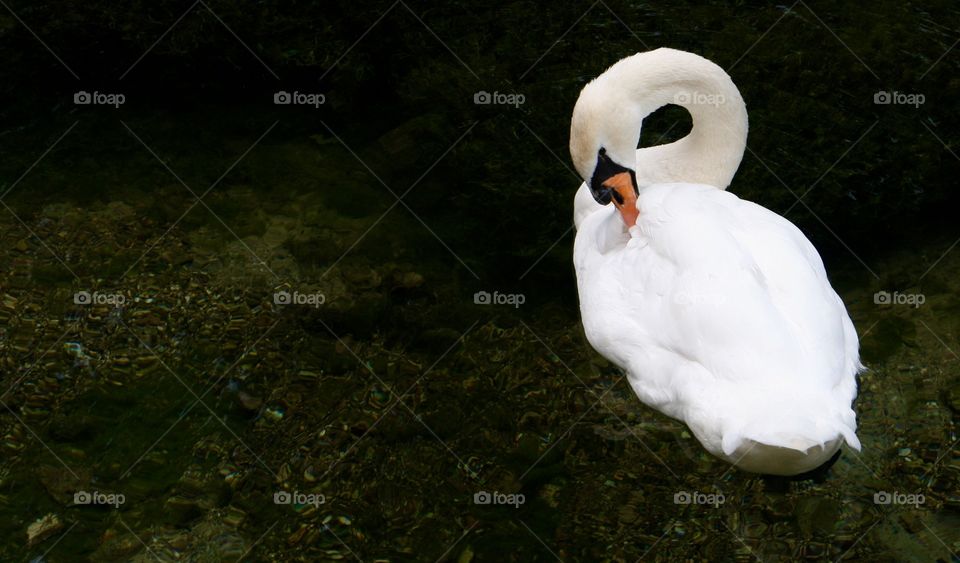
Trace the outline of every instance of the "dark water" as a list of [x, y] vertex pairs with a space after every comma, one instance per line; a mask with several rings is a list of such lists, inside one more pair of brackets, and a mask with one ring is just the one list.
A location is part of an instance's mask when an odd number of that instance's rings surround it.
[[[802, 3], [781, 6], [589, 3], [545, 10], [532, 3], [438, 4], [134, 3], [120, 11], [98, 2], [12, 3], [0, 10], [0, 50], [4, 55], [0, 140], [0, 450], [0, 559], [12, 561], [483, 561], [790, 560], [953, 561], [960, 552], [960, 357], [960, 253], [956, 230], [958, 15], [953, 4], [874, 4], [869, 11]], [[743, 473], [707, 455], [684, 427], [639, 404], [620, 372], [592, 351], [582, 335], [571, 263], [573, 194], [578, 184], [566, 153], [570, 111], [584, 82], [627, 53], [667, 45], [702, 53], [730, 71], [751, 111], [749, 150], [730, 190], [789, 217], [816, 243], [858, 329], [865, 364], [857, 406], [862, 453], [846, 450], [824, 479], [787, 482]], [[650, 117], [643, 144], [679, 139], [691, 126], [681, 109], [667, 108]], [[325, 95], [319, 107], [273, 104], [277, 91]], [[119, 107], [73, 103], [79, 91], [125, 95]], [[474, 105], [480, 91], [524, 96], [518, 106]], [[876, 104], [878, 91], [922, 96], [923, 103]], [[480, 291], [512, 296], [513, 304], [477, 304]], [[497, 503], [481, 504], [483, 492], [497, 493]]]

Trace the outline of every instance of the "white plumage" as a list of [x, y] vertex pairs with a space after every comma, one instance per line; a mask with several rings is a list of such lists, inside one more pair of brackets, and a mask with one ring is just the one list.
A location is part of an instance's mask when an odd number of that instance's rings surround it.
[[[625, 370], [632, 388], [644, 403], [684, 422], [709, 452], [749, 471], [791, 476], [815, 468], [829, 459], [844, 442], [859, 450], [852, 402], [856, 395], [856, 373], [861, 369], [856, 332], [842, 302], [830, 284], [817, 250], [795, 226], [779, 215], [723, 190], [732, 175], [728, 144], [738, 144], [741, 157], [746, 136], [746, 118], [724, 128], [697, 126], [703, 108], [695, 108], [693, 132], [673, 148], [642, 149], [627, 167], [635, 170], [640, 183], [636, 206], [640, 217], [628, 229], [615, 207], [596, 204], [588, 186], [595, 170], [584, 153], [604, 148], [611, 153], [625, 154], [621, 146], [612, 150], [610, 138], [583, 139], [604, 134], [603, 119], [614, 119], [625, 102], [639, 107], [640, 120], [663, 103], [643, 97], [647, 91], [676, 96], [667, 85], [649, 79], [651, 68], [665, 61], [672, 66], [665, 79], [687, 93], [697, 86], [742, 106], [742, 99], [724, 72], [729, 88], [714, 76], [719, 67], [693, 54], [662, 49], [626, 59], [608, 71], [629, 84], [598, 79], [604, 88], [585, 88], [574, 115], [571, 146], [578, 169], [587, 180], [575, 197], [576, 240], [574, 255], [583, 324], [589, 341], [596, 350]], [[690, 66], [694, 75], [705, 62], [713, 75], [708, 83], [676, 79]], [[589, 106], [593, 121], [588, 130], [577, 126], [578, 113]], [[709, 141], [724, 144], [713, 155], [695, 152]], [[643, 178], [672, 177], [672, 182], [646, 183]], [[601, 109], [606, 96], [611, 104], [608, 118]], [[689, 181], [683, 178], [685, 168], [697, 171]], [[710, 172], [718, 178], [715, 183], [684, 183], [710, 180]], [[698, 160], [695, 167], [684, 167], [684, 159]], [[727, 107], [727, 116], [738, 114]]]

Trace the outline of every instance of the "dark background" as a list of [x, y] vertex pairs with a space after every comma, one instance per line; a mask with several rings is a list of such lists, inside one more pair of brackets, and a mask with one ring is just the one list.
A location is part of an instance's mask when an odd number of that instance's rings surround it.
[[[672, 3], [668, 6], [612, 1], [593, 4], [422, 2], [399, 3], [311, 2], [197, 3], [171, 31], [170, 27], [191, 5], [184, 2], [96, 2], [10, 3], [11, 7], [73, 71], [74, 77], [8, 12], [0, 10], [0, 50], [3, 54], [2, 143], [14, 143], [12, 131], [26, 123], [59, 114], [66, 123], [104, 110], [72, 107], [68, 96], [77, 89], [124, 92], [128, 100], [120, 115], [166, 112], [200, 114], [233, 105], [243, 109], [228, 118], [213, 116], [224, 127], [255, 131], [273, 115], [281, 122], [264, 143], [288, 136], [327, 133], [323, 119], [398, 193], [417, 178], [472, 125], [470, 132], [409, 195], [408, 204], [485, 280], [515, 280], [569, 227], [576, 180], [570, 173], [567, 148], [570, 111], [583, 84], [622, 56], [664, 45], [699, 53], [728, 70], [749, 106], [749, 149], [730, 190], [786, 215], [806, 232], [829, 260], [851, 258], [843, 243], [865, 257], [885, 250], [896, 240], [927, 235], [950, 225], [960, 195], [953, 186], [960, 164], [950, 148], [957, 132], [958, 58], [952, 50], [958, 13], [950, 1], [908, 5], [894, 1], [874, 3], [869, 9], [821, 4], [773, 5], [743, 1], [731, 6]], [[649, 120], [643, 143], [679, 138], [689, 129], [689, 117], [672, 107]], [[324, 92], [328, 103], [318, 110], [271, 107], [271, 94], [278, 89]], [[568, 249], [571, 238], [551, 251], [547, 265], [530, 273], [569, 285]], [[473, 105], [473, 93], [482, 90], [524, 94], [527, 102], [519, 108]], [[923, 94], [921, 107], [873, 104], [879, 90]], [[368, 175], [360, 163], [349, 159], [340, 166], [344, 175]], [[6, 158], [2, 167], [15, 172], [20, 164]]]
[[[150, 560], [138, 537], [157, 549], [190, 537], [191, 559], [208, 546], [233, 560], [251, 547], [251, 560], [354, 556], [367, 560], [581, 560], [805, 558], [930, 559], [958, 544], [956, 429], [960, 414], [956, 237], [960, 12], [954, 2], [795, 3], [509, 2], [37, 2], [2, 0], [0, 7], [0, 202], [0, 370], [1, 390], [0, 555], [31, 561], [62, 537], [48, 560]], [[572, 262], [572, 199], [579, 184], [567, 152], [570, 114], [582, 86], [622, 57], [662, 46], [698, 52], [728, 70], [747, 103], [750, 119], [748, 150], [729, 190], [787, 216], [814, 242], [858, 329], [865, 364], [857, 406], [862, 458], [846, 450], [828, 481], [775, 486], [709, 457], [681, 425], [640, 405], [620, 372], [590, 350], [581, 333]], [[691, 120], [681, 108], [667, 106], [645, 121], [642, 145], [670, 141], [687, 134]], [[320, 310], [275, 307], [271, 296], [279, 283], [318, 284], [331, 298]], [[102, 288], [155, 299], [99, 312], [72, 304], [72, 292]], [[305, 514], [270, 501], [279, 486], [328, 492], [328, 506]], [[130, 498], [119, 510], [73, 506], [69, 493], [91, 483]], [[877, 491], [926, 491], [928, 506], [906, 515], [872, 500]], [[723, 510], [673, 503], [675, 493], [718, 487], [729, 497]], [[63, 535], [25, 546], [25, 528], [45, 513], [61, 515]], [[526, 493], [529, 503], [520, 509], [475, 505], [472, 496], [480, 489]], [[525, 294], [522, 308], [478, 306], [471, 297], [478, 290]], [[72, 96], [78, 91], [125, 94], [122, 108], [76, 106]], [[320, 108], [273, 105], [277, 90], [325, 94]], [[876, 290], [926, 294], [924, 308], [877, 304]], [[524, 95], [518, 108], [473, 103], [478, 91]], [[874, 104], [880, 90], [923, 95], [921, 106]], [[261, 272], [239, 241], [250, 241], [278, 274]], [[182, 183], [206, 197], [197, 209]]]

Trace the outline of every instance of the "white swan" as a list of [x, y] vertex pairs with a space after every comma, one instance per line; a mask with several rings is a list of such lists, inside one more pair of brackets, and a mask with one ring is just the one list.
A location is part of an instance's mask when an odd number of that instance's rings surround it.
[[[831, 458], [843, 443], [860, 450], [852, 402], [856, 395], [856, 375], [861, 369], [856, 332], [841, 300], [830, 285], [819, 254], [802, 233], [783, 217], [725, 191], [740, 163], [747, 142], [746, 106], [729, 76], [717, 65], [697, 55], [670, 49], [660, 49], [624, 58], [582, 89], [573, 114], [570, 145], [573, 162], [584, 181], [575, 198], [576, 239], [574, 257], [584, 330], [592, 347], [624, 370], [632, 387], [642, 402], [686, 423], [707, 451], [747, 471], [790, 476], [814, 469]], [[643, 118], [670, 102], [687, 108], [694, 124], [688, 136], [670, 144], [636, 150]]]

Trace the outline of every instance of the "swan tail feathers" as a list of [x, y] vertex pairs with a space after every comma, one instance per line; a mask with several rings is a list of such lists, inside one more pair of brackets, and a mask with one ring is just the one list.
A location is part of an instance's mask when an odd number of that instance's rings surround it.
[[721, 446], [724, 454], [729, 456], [749, 442], [770, 446], [804, 452], [816, 447], [822, 447], [841, 438], [852, 448], [860, 452], [861, 444], [856, 434], [855, 413], [847, 406], [842, 406], [824, 414], [822, 406], [824, 402], [813, 397], [808, 401], [794, 399], [786, 402], [766, 402], [756, 404], [757, 409], [735, 426], [729, 427], [723, 432]]

